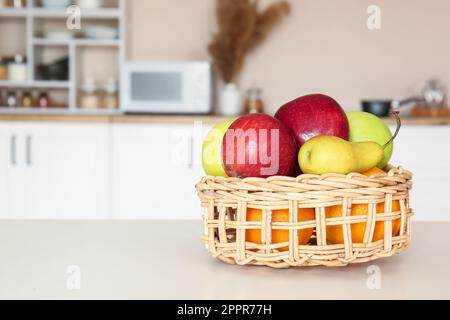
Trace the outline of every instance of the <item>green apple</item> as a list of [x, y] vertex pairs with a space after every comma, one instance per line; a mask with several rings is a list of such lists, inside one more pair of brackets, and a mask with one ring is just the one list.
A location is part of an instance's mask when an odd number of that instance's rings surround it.
[[214, 126], [209, 132], [206, 137], [203, 143], [202, 148], [202, 162], [203, 168], [207, 175], [214, 176], [219, 176], [228, 177], [224, 170], [222, 163], [222, 158], [221, 151], [223, 138], [226, 132], [231, 125], [235, 121], [234, 120], [227, 120]]
[[[392, 138], [392, 134], [389, 128], [383, 120], [372, 114], [365, 112], [348, 112], [347, 117], [349, 122], [350, 136], [349, 140], [352, 142], [363, 142], [367, 141], [376, 142], [382, 146], [383, 146]], [[394, 148], [393, 142], [384, 149], [384, 157], [378, 166], [379, 168], [383, 169], [390, 162]]]

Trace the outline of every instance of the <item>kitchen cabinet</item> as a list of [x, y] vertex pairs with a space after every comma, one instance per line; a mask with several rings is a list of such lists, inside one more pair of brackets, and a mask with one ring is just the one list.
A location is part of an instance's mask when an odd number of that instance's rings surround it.
[[31, 217], [42, 218], [108, 218], [109, 166], [109, 150], [108, 129], [107, 125], [69, 124], [35, 124], [27, 126], [26, 139], [30, 154], [26, 160], [28, 169], [27, 178], [27, 197], [28, 213]]
[[20, 147], [24, 145], [23, 125], [16, 123], [1, 123], [0, 126], [0, 210], [0, 218], [10, 218], [15, 217], [20, 218], [26, 216], [26, 201], [24, 197], [25, 191], [25, 185], [23, 182], [24, 176], [24, 172], [21, 168], [23, 164], [22, 160], [25, 155], [25, 149]]
[[20, 200], [20, 196], [24, 191], [24, 185], [20, 184], [22, 172], [17, 169], [19, 164], [18, 161], [22, 155], [21, 151], [18, 147], [20, 136], [20, 126], [13, 124], [6, 123], [0, 125], [0, 207], [0, 218], [5, 218], [9, 216], [18, 216], [24, 212], [25, 204], [22, 198]]
[[[113, 180], [112, 204], [113, 216], [117, 218], [172, 219], [198, 219], [201, 215], [200, 205], [194, 187], [195, 183], [204, 175], [200, 160], [201, 138], [194, 139], [194, 146], [189, 146], [193, 129], [192, 125], [128, 124], [114, 124], [112, 139], [113, 146], [112, 161]], [[414, 173], [413, 190], [411, 194], [411, 205], [416, 213], [415, 220], [428, 221], [450, 220], [446, 212], [450, 210], [450, 202], [446, 200], [450, 190], [450, 171], [446, 168], [450, 160], [450, 151], [447, 147], [450, 136], [450, 126], [418, 126], [408, 125], [403, 127], [395, 143], [394, 155], [390, 163], [401, 165]], [[192, 148], [195, 157], [193, 165], [189, 165], [190, 152], [185, 151], [184, 162], [178, 160], [176, 154]], [[203, 134], [210, 128], [204, 127]]]
[[6, 218], [44, 219], [48, 218], [61, 219], [76, 219], [87, 218], [94, 219], [108, 218], [109, 209], [108, 205], [109, 187], [109, 145], [108, 126], [103, 124], [41, 123], [0, 123], [0, 146], [3, 151], [0, 157], [0, 171], [5, 173], [6, 180], [1, 182], [0, 216]]
[[204, 133], [210, 128], [193, 125], [183, 124], [164, 125], [114, 124], [112, 132], [112, 179], [113, 183], [112, 200], [112, 214], [114, 218], [149, 219], [199, 219], [202, 213], [199, 201], [194, 187], [204, 174], [201, 165], [201, 146]]
[[10, 170], [12, 166], [11, 153], [11, 149], [13, 144], [14, 134], [8, 128], [4, 126], [0, 126], [0, 152], [2, 153], [0, 156], [0, 218], [3, 218], [5, 214], [9, 211], [9, 204], [10, 200], [8, 191]]
[[[213, 124], [202, 125], [191, 122], [131, 122], [34, 122], [0, 121], [0, 218], [49, 219], [200, 219], [202, 212], [194, 186], [204, 174], [201, 165], [201, 140]], [[450, 171], [447, 167], [450, 162], [450, 126], [426, 126], [404, 125], [395, 143], [394, 155], [390, 163], [401, 165], [413, 172], [413, 190], [411, 194], [411, 205], [416, 213], [415, 220], [449, 220], [450, 203], [447, 199], [450, 191]]]
[[411, 206], [416, 213], [415, 220], [437, 221], [450, 220], [450, 216], [447, 214], [450, 210], [450, 201], [448, 201], [450, 194], [450, 171], [448, 168], [450, 161], [450, 150], [449, 146], [450, 138], [450, 126], [403, 126], [395, 143], [394, 154], [391, 163], [401, 165], [413, 172], [413, 189], [411, 193]]

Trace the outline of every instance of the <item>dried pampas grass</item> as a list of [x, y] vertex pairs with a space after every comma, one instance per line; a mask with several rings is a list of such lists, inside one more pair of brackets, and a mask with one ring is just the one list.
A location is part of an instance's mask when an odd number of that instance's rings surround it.
[[290, 4], [286, 1], [277, 1], [262, 11], [259, 10], [259, 0], [217, 0], [218, 33], [214, 34], [211, 42], [208, 47], [209, 52], [212, 58], [215, 68], [224, 82], [229, 83], [235, 82], [237, 76], [242, 68], [247, 53], [254, 49], [264, 41], [273, 29], [282, 19], [282, 18], [290, 13]]

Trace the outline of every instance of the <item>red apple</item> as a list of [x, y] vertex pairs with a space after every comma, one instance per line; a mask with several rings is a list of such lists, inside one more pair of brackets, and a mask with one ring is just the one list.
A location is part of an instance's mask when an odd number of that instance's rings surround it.
[[288, 176], [292, 174], [297, 157], [298, 149], [294, 138], [288, 129], [278, 120], [268, 115], [262, 114], [250, 114], [242, 117], [234, 121], [225, 134], [222, 144], [222, 159], [225, 171], [229, 177], [266, 177], [278, 175]]
[[299, 147], [300, 147], [308, 140], [319, 135], [336, 136], [346, 140], [349, 140], [349, 124], [345, 113], [341, 106], [331, 97], [321, 94], [311, 94], [296, 99], [283, 105], [274, 116], [288, 127], [293, 133]]

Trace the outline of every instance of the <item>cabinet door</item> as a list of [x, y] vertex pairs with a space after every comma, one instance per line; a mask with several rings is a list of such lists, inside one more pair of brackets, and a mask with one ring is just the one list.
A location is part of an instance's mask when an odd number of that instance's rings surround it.
[[[204, 130], [202, 128], [197, 129], [192, 125], [137, 125], [115, 124], [113, 130], [113, 185], [112, 200], [113, 216], [117, 218], [146, 219], [193, 219], [201, 217], [201, 209], [195, 189], [195, 185], [203, 174], [200, 161], [201, 142]], [[194, 138], [194, 133], [200, 131], [200, 138], [197, 133]]]
[[0, 125], [0, 218], [9, 218], [14, 219], [26, 217], [26, 208], [25, 185], [23, 168], [24, 164], [22, 160], [23, 156], [20, 146], [22, 142], [22, 124], [18, 122], [1, 122]]
[[0, 123], [0, 218], [4, 218], [8, 216], [10, 209], [10, 205], [9, 178], [10, 170], [12, 170], [12, 152], [13, 139], [17, 139], [13, 137], [13, 133], [8, 126], [3, 123]]
[[71, 123], [59, 124], [50, 123], [40, 124], [35, 123], [26, 125], [24, 129], [24, 144], [27, 184], [27, 218], [76, 219], [108, 218], [108, 189], [109, 185], [108, 128], [106, 124], [75, 124]]
[[391, 162], [396, 165], [401, 165], [413, 172], [413, 189], [411, 193], [411, 206], [416, 213], [415, 220], [438, 221], [450, 220], [448, 213], [450, 210], [450, 203], [448, 199], [450, 187], [450, 172], [447, 167], [450, 162], [450, 150], [448, 146], [450, 139], [450, 127], [446, 126], [403, 126], [395, 143], [393, 158]]

